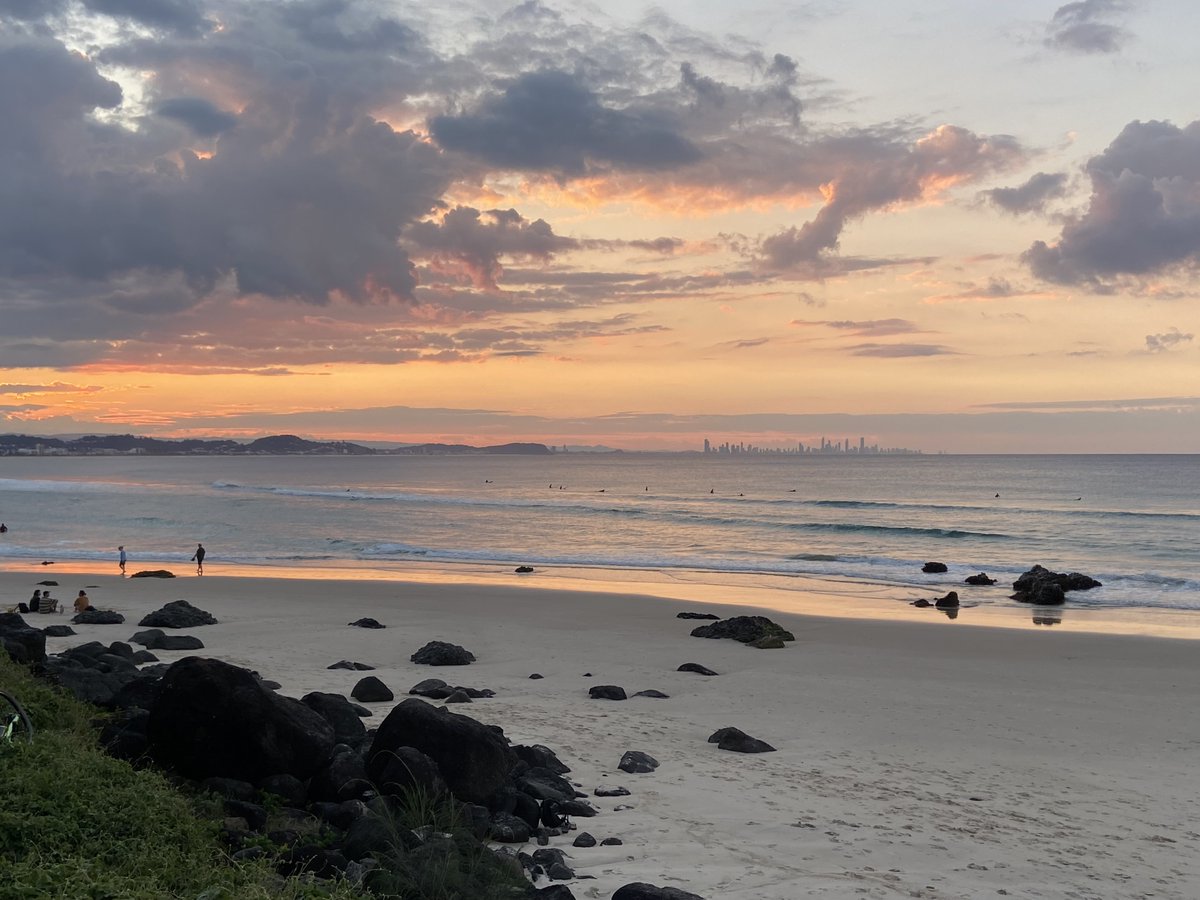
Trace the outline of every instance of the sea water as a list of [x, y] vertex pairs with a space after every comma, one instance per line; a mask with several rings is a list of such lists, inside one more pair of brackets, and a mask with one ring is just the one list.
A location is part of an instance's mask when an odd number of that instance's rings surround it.
[[[0, 560], [115, 560], [117, 544], [125, 544], [133, 566], [181, 565], [202, 542], [213, 570], [221, 563], [308, 566], [362, 562], [401, 570], [413, 561], [648, 570], [814, 576], [885, 585], [928, 585], [919, 572], [925, 561], [944, 561], [952, 571], [936, 584], [958, 584], [967, 573], [986, 572], [1003, 586], [1037, 562], [1058, 571], [1080, 571], [1102, 580], [1103, 588], [1069, 595], [1072, 606], [1200, 609], [1200, 457], [1192, 455], [1073, 456], [597, 454], [559, 453], [545, 456], [13, 457], [0, 459], [0, 518], [10, 529], [0, 537]], [[987, 602], [1009, 603], [995, 590]]]

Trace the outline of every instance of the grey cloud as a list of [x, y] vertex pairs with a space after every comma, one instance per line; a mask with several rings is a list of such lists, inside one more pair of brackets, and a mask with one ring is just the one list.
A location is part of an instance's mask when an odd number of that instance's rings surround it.
[[904, 319], [892, 318], [892, 319], [858, 321], [826, 321], [802, 324], [819, 324], [836, 329], [849, 331], [857, 336], [883, 336], [915, 333], [921, 330], [912, 322]]
[[945, 355], [955, 355], [955, 352], [939, 345], [912, 343], [891, 344], [865, 343], [848, 348], [853, 355], [858, 356], [880, 358], [894, 358], [927, 357]]
[[1096, 290], [1111, 290], [1111, 280], [1126, 275], [1135, 276], [1148, 275], [1179, 265], [1194, 265], [1200, 258], [1200, 122], [1193, 122], [1181, 129], [1169, 122], [1134, 122], [1127, 125], [1111, 145], [1086, 165], [1093, 189], [1089, 207], [1082, 215], [1068, 219], [1056, 244], [1036, 241], [1022, 257], [1037, 277], [1066, 284], [1089, 284]]
[[1195, 336], [1191, 333], [1182, 333], [1178, 328], [1172, 327], [1168, 332], [1157, 334], [1145, 335], [1145, 341], [1147, 350], [1152, 353], [1157, 353], [1165, 351], [1177, 345], [1192, 341]]
[[1000, 188], [984, 191], [980, 194], [998, 207], [1010, 213], [1017, 214], [1033, 212], [1044, 212], [1047, 202], [1065, 196], [1067, 187], [1068, 177], [1066, 173], [1046, 173], [1040, 172], [1034, 175], [1023, 184], [1012, 188]]
[[149, 27], [167, 30], [196, 36], [208, 28], [201, 6], [193, 0], [83, 0], [83, 5], [91, 11], [120, 19], [127, 19]]
[[598, 96], [574, 75], [562, 71], [547, 70], [521, 75], [506, 85], [502, 93], [488, 95], [473, 112], [432, 117], [429, 123], [432, 135], [442, 147], [483, 159], [487, 164], [520, 170], [538, 170], [578, 177], [597, 165], [652, 169], [683, 165], [696, 161], [702, 155], [696, 146], [682, 135], [680, 125], [673, 115], [657, 110], [629, 108], [617, 109], [603, 105]]
[[158, 115], [181, 122], [198, 135], [206, 137], [213, 137], [234, 127], [238, 121], [236, 115], [221, 110], [211, 102], [197, 97], [180, 97], [162, 101], [157, 107]]
[[1081, 0], [1061, 6], [1057, 9], [1047, 27], [1046, 46], [1073, 52], [1107, 54], [1119, 52], [1132, 37], [1130, 32], [1109, 20], [1128, 11], [1128, 4], [1122, 0]]

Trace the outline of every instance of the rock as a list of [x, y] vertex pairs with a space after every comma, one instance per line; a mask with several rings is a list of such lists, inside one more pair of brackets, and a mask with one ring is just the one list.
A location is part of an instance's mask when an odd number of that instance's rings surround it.
[[735, 752], [746, 753], [774, 752], [776, 748], [763, 741], [751, 737], [739, 729], [732, 727], [726, 727], [719, 730], [709, 737], [708, 742], [717, 744], [719, 749]]
[[123, 624], [125, 620], [124, 616], [114, 611], [100, 610], [94, 610], [78, 613], [70, 620], [74, 624], [92, 624], [96, 625], [107, 624]]
[[985, 573], [981, 573], [969, 576], [963, 582], [967, 584], [977, 586], [989, 586], [996, 583], [996, 579], [990, 577]]
[[162, 679], [159, 700], [151, 711], [147, 729], [151, 754], [160, 765], [197, 780], [215, 775], [256, 782], [270, 775], [289, 774], [305, 780], [327, 763], [334, 745], [334, 729], [317, 713], [299, 701], [272, 693], [263, 687], [250, 671], [212, 659], [188, 657], [169, 667]]
[[48, 637], [66, 637], [73, 636], [77, 634], [69, 625], [50, 625], [42, 629], [43, 633]]
[[445, 699], [446, 704], [455, 703], [472, 703], [472, 697], [463, 690], [455, 690], [450, 696]]
[[707, 667], [697, 663], [684, 663], [678, 667], [677, 671], [684, 672], [690, 672], [706, 676], [715, 676], [720, 673], [712, 670]]
[[600, 843], [601, 846], [618, 846], [623, 845], [623, 841], [619, 838], [615, 837], [604, 838]]
[[344, 744], [338, 744], [334, 749], [328, 763], [311, 778], [309, 784], [309, 796], [317, 801], [344, 802], [359, 799], [375, 789], [367, 777], [363, 756], [355, 749]]
[[1030, 603], [1036, 605], [1062, 605], [1065, 601], [1065, 592], [1062, 586], [1052, 581], [1041, 581], [1033, 583], [1027, 590], [1020, 590], [1011, 595], [1011, 599], [1021, 602]]
[[185, 600], [177, 600], [168, 603], [159, 609], [146, 615], [139, 623], [139, 627], [151, 627], [181, 629], [218, 624], [218, 620], [209, 613], [194, 606]]
[[492, 840], [501, 843], [525, 843], [531, 838], [532, 830], [524, 820], [514, 815], [502, 812], [494, 813], [489, 829], [489, 835]]
[[602, 699], [618, 701], [622, 701], [628, 699], [624, 689], [618, 686], [612, 685], [597, 685], [589, 688], [589, 697], [592, 699]]
[[518, 758], [532, 768], [542, 768], [559, 775], [568, 773], [572, 770], [558, 759], [553, 750], [542, 745], [515, 745], [511, 748]]
[[599, 787], [594, 790], [593, 795], [599, 797], [629, 796], [631, 792], [626, 788], [618, 786], [614, 788], [603, 788]]
[[783, 649], [785, 646], [783, 639], [776, 635], [765, 635], [749, 642], [747, 646], [758, 649]]
[[931, 601], [927, 599], [922, 598], [912, 602], [911, 605], [918, 608], [928, 608], [933, 605]]
[[528, 574], [533, 572], [535, 570], [530, 566], [523, 565], [515, 568], [515, 573], [522, 574]]
[[436, 707], [416, 698], [408, 698], [393, 708], [376, 732], [367, 756], [367, 770], [371, 778], [378, 783], [378, 776], [400, 747], [413, 747], [432, 759], [452, 792], [458, 799], [473, 803], [485, 803], [488, 797], [505, 784], [517, 758], [501, 733], [469, 717]]
[[358, 681], [350, 693], [353, 698], [361, 702], [386, 702], [394, 699], [394, 693], [376, 676], [366, 676]]
[[948, 569], [947, 565], [941, 562], [926, 562], [922, 567], [922, 573], [946, 573]]
[[625, 751], [618, 765], [619, 769], [628, 773], [647, 773], [657, 769], [659, 765], [658, 761], [651, 756], [641, 751]]
[[680, 619], [699, 620], [719, 620], [720, 616], [710, 613], [684, 612], [677, 613], [676, 618]]
[[596, 846], [597, 842], [596, 838], [587, 832], [581, 832], [575, 839], [572, 844], [572, 846], [586, 848]]
[[1102, 583], [1089, 576], [1074, 572], [1066, 574], [1053, 572], [1039, 565], [1035, 565], [1013, 582], [1013, 589], [1018, 592], [1033, 592], [1037, 585], [1047, 583], [1057, 584], [1064, 591], [1079, 590], [1087, 590], [1102, 586]]
[[160, 632], [157, 636], [138, 642], [150, 650], [190, 650], [203, 649], [204, 645], [200, 639], [191, 635], [167, 635]]
[[136, 572], [129, 576], [132, 578], [172, 578], [176, 577], [171, 571], [159, 569], [161, 570], [144, 570]]
[[700, 896], [671, 887], [660, 887], [646, 883], [636, 882], [619, 887], [610, 900], [705, 900]]
[[949, 591], [945, 596], [938, 598], [934, 601], [936, 608], [943, 609], [959, 607], [959, 597], [956, 591]]
[[357, 671], [367, 671], [374, 670], [375, 667], [363, 663], [344, 660], [342, 660], [326, 667], [331, 670], [338, 669], [345, 669]]
[[201, 780], [200, 787], [227, 799], [251, 802], [255, 795], [255, 788], [251, 783], [235, 779], [212, 777]]
[[131, 643], [135, 643], [145, 646], [150, 642], [162, 638], [166, 634], [160, 629], [155, 628], [137, 632], [127, 640]]
[[46, 659], [45, 647], [46, 635], [42, 630], [28, 625], [19, 613], [0, 613], [0, 644], [15, 662], [27, 665], [41, 663]]
[[300, 808], [304, 806], [308, 799], [308, 792], [305, 784], [293, 775], [287, 774], [279, 774], [266, 777], [259, 783], [259, 787], [264, 793], [268, 793], [281, 800], [285, 806]]
[[420, 682], [408, 690], [410, 695], [422, 696], [433, 699], [444, 699], [450, 696], [455, 690], [444, 681], [436, 678], [430, 678]]
[[36, 583], [40, 586], [59, 586], [59, 582], [55, 580], [44, 580]]
[[560, 884], [555, 884], [539, 889], [534, 888], [534, 893], [529, 896], [533, 898], [537, 900], [575, 900], [574, 895], [566, 885]]
[[134, 763], [144, 759], [148, 750], [147, 726], [149, 712], [143, 709], [124, 709], [105, 721], [99, 737], [100, 743], [108, 754], [114, 758]]
[[539, 680], [544, 678], [544, 676], [538, 673], [533, 673], [527, 677], [531, 680]]
[[654, 689], [649, 689], [637, 692], [632, 696], [637, 697], [645, 697], [659, 699], [668, 699], [670, 695]]
[[579, 817], [593, 817], [598, 814], [598, 810], [586, 802], [575, 799], [560, 802], [559, 807], [560, 812], [565, 815]]
[[532, 768], [515, 778], [515, 788], [538, 801], [551, 800], [562, 802], [573, 800], [575, 795], [574, 787], [568, 780], [548, 769], [538, 768]]
[[471, 653], [460, 646], [440, 641], [431, 641], [414, 653], [410, 658], [413, 663], [437, 666], [450, 666], [465, 665], [476, 661], [476, 657]]
[[366, 729], [350, 701], [340, 694], [321, 692], [311, 692], [301, 698], [301, 702], [321, 715], [333, 727], [335, 743], [357, 747], [365, 741]]
[[758, 616], [737, 616], [708, 625], [696, 627], [691, 633], [692, 636], [713, 639], [728, 638], [747, 644], [765, 637], [777, 637], [784, 641], [795, 641], [793, 635], [766, 617]]
[[347, 624], [352, 627], [358, 627], [372, 629], [382, 629], [386, 627], [373, 618], [365, 617]]

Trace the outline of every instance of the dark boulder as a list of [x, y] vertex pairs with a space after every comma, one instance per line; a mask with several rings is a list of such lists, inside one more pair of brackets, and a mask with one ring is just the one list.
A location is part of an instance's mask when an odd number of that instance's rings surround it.
[[628, 773], [644, 773], [651, 772], [657, 769], [659, 764], [655, 758], [641, 751], [625, 751], [618, 765], [619, 769]]
[[438, 708], [416, 698], [408, 698], [392, 709], [377, 731], [367, 756], [368, 773], [375, 782], [389, 759], [399, 747], [413, 747], [433, 759], [453, 794], [465, 802], [482, 803], [505, 782], [517, 759], [502, 734], [470, 717]]
[[778, 635], [764, 635], [747, 643], [747, 646], [757, 649], [785, 649], [784, 639]]
[[746, 753], [774, 752], [776, 748], [765, 742], [751, 737], [741, 730], [734, 727], [726, 727], [719, 730], [709, 737], [708, 742], [717, 744], [719, 749], [735, 752]]
[[334, 746], [334, 730], [322, 716], [299, 701], [273, 693], [262, 686], [250, 671], [215, 660], [189, 656], [171, 666], [163, 676], [159, 701], [151, 712], [148, 728], [151, 752], [160, 764], [191, 778], [221, 776], [256, 782], [267, 776], [286, 773], [302, 779], [310, 777], [326, 763]]
[[301, 698], [301, 702], [321, 715], [333, 727], [335, 743], [358, 747], [365, 739], [366, 729], [350, 701], [340, 694], [321, 692], [312, 692]]
[[371, 617], [364, 617], [347, 624], [352, 627], [358, 627], [370, 629], [382, 629], [387, 627]]
[[522, 574], [528, 574], [534, 571], [533, 567], [525, 565], [515, 567], [515, 573]]
[[956, 608], [959, 606], [959, 597], [956, 591], [949, 591], [945, 596], [938, 598], [934, 601], [935, 607], [939, 609]]
[[176, 577], [173, 573], [168, 570], [143, 570], [136, 572], [129, 576], [132, 578], [172, 578]]
[[235, 779], [216, 777], [212, 777], [201, 780], [200, 787], [225, 799], [237, 800], [248, 802], [252, 801], [255, 795], [255, 788], [251, 783]]
[[70, 621], [74, 624], [90, 624], [94, 625], [113, 624], [124, 624], [125, 618], [123, 615], [114, 611], [104, 610], [91, 610], [76, 614]]
[[684, 672], [690, 672], [706, 676], [715, 676], [720, 674], [698, 663], [684, 663], [678, 667], [677, 671]]
[[410, 658], [413, 663], [437, 666], [454, 666], [465, 665], [476, 661], [476, 657], [471, 653], [460, 646], [440, 641], [431, 641], [414, 653]]
[[646, 883], [637, 882], [624, 885], [613, 894], [611, 900], [705, 900], [698, 895], [670, 887], [660, 887]]
[[911, 605], [918, 608], [928, 608], [933, 605], [932, 601], [924, 598], [920, 598], [912, 602]]
[[946, 573], [948, 569], [947, 565], [941, 562], [926, 562], [922, 567], [922, 573]]
[[147, 756], [148, 746], [147, 725], [150, 714], [145, 709], [126, 709], [106, 720], [100, 734], [99, 741], [109, 755], [115, 758], [131, 762], [139, 762]]
[[172, 635], [160, 634], [152, 639], [142, 642], [144, 647], [150, 650], [165, 650], [178, 651], [204, 649], [203, 641], [193, 635]]
[[1091, 577], [1077, 572], [1067, 573], [1058, 573], [1047, 569], [1040, 565], [1035, 565], [1013, 582], [1013, 589], [1017, 592], [1032, 592], [1038, 584], [1051, 583], [1056, 584], [1065, 591], [1078, 590], [1087, 590], [1102, 586], [1102, 583]]
[[43, 633], [48, 637], [64, 637], [73, 636], [78, 633], [68, 625], [50, 625], [42, 629]]
[[366, 676], [358, 681], [350, 693], [353, 698], [361, 702], [386, 702], [394, 699], [394, 694], [377, 676]]
[[327, 764], [311, 777], [309, 784], [309, 796], [316, 801], [343, 802], [359, 799], [373, 789], [366, 775], [365, 763], [362, 754], [357, 750], [341, 743], [335, 747]]
[[159, 609], [146, 615], [139, 623], [139, 627], [150, 627], [179, 629], [218, 624], [217, 620], [211, 614], [196, 607], [185, 600], [177, 600], [168, 603]]
[[443, 680], [431, 677], [420, 682], [409, 690], [409, 695], [421, 696], [432, 699], [442, 700], [454, 693], [454, 689]]
[[538, 768], [531, 768], [516, 778], [515, 785], [518, 790], [539, 801], [550, 799], [562, 802], [575, 799], [575, 790], [572, 784], [566, 779], [548, 769]]
[[681, 612], [676, 615], [678, 619], [701, 620], [719, 620], [720, 616], [710, 613], [685, 612]]
[[532, 768], [542, 768], [559, 775], [569, 773], [571, 769], [559, 760], [554, 751], [547, 747], [535, 744], [536, 745], [515, 745], [511, 748], [518, 758]]
[[363, 663], [345, 660], [343, 660], [326, 667], [331, 670], [338, 669], [344, 669], [356, 671], [367, 671], [374, 670], [375, 667]]
[[23, 664], [35, 664], [43, 662], [46, 657], [45, 649], [46, 635], [42, 630], [28, 625], [19, 613], [0, 613], [0, 644], [15, 662]]
[[524, 843], [530, 840], [532, 830], [527, 822], [514, 814], [498, 812], [493, 815], [489, 830], [491, 840], [501, 843]]
[[592, 699], [600, 699], [622, 701], [627, 699], [627, 695], [624, 689], [618, 686], [612, 685], [597, 685], [589, 688], [589, 697]]
[[573, 847], [588, 848], [596, 846], [597, 842], [596, 838], [587, 832], [581, 832], [572, 843]]
[[649, 689], [645, 690], [639, 691], [632, 696], [637, 697], [644, 697], [658, 699], [668, 699], [669, 695], [663, 692], [653, 689]]
[[304, 782], [290, 774], [277, 774], [268, 776], [261, 781], [258, 786], [260, 790], [277, 798], [287, 807], [302, 808], [308, 801], [308, 790]]
[[967, 584], [977, 586], [989, 586], [996, 583], [996, 578], [990, 578], [986, 573], [981, 573], [969, 576], [963, 582]]
[[445, 699], [445, 703], [449, 704], [454, 703], [472, 703], [472, 698], [468, 693], [460, 689], [456, 689], [450, 696]]
[[795, 641], [794, 635], [764, 616], [738, 616], [695, 628], [690, 634], [695, 637], [715, 639], [727, 638], [748, 644], [765, 637], [776, 637], [784, 641]]
[[1065, 601], [1065, 590], [1061, 585], [1053, 581], [1046, 580], [1032, 583], [1027, 589], [1019, 590], [1012, 595], [1010, 599], [1035, 605], [1062, 605]]

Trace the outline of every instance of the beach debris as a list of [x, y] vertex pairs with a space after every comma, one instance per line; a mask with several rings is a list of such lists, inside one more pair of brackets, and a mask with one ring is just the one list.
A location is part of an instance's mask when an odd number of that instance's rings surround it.
[[612, 685], [596, 685], [589, 688], [589, 697], [592, 699], [602, 699], [607, 700], [622, 701], [627, 699], [627, 695], [624, 689], [618, 686]]
[[636, 692], [633, 696], [636, 697], [645, 697], [657, 699], [669, 699], [669, 695], [655, 689], [649, 689]]
[[450, 666], [465, 665], [476, 661], [476, 657], [471, 653], [460, 646], [437, 640], [428, 643], [411, 655], [410, 659], [413, 663], [437, 666]]
[[322, 717], [300, 701], [266, 690], [251, 671], [213, 659], [188, 657], [171, 665], [162, 677], [159, 699], [152, 707], [147, 725], [150, 755], [162, 766], [194, 779], [215, 776], [237, 778], [255, 783], [270, 775], [285, 773], [308, 779], [325, 765], [334, 747], [334, 730]]
[[76, 614], [71, 620], [72, 624], [124, 624], [125, 618], [123, 615], [114, 611], [102, 610], [91, 610]]
[[967, 584], [977, 586], [989, 586], [995, 584], [998, 579], [991, 578], [985, 573], [982, 572], [978, 574], [969, 576], [963, 582]]
[[762, 638], [769, 637], [777, 638], [781, 641], [795, 641], [794, 635], [764, 616], [738, 616], [718, 621], [709, 625], [699, 626], [691, 632], [691, 636], [714, 639], [728, 638], [747, 644], [752, 644]]
[[657, 760], [645, 752], [639, 751], [626, 751], [618, 764], [618, 769], [632, 774], [651, 772], [658, 768], [659, 764]]
[[374, 782], [379, 783], [378, 777], [400, 747], [413, 747], [432, 759], [452, 792], [459, 799], [469, 803], [484, 803], [499, 788], [506, 784], [517, 758], [501, 732], [467, 716], [433, 706], [420, 699], [409, 698], [396, 705], [380, 725], [367, 755], [367, 771]]
[[358, 681], [350, 693], [353, 698], [361, 702], [384, 702], [394, 700], [394, 693], [376, 676], [366, 676]]
[[143, 570], [136, 572], [129, 576], [131, 578], [175, 578], [176, 576], [168, 570], [161, 569], [159, 570]]
[[701, 664], [688, 662], [683, 664], [678, 667], [677, 671], [684, 672], [690, 672], [706, 676], [717, 676], [719, 673]]
[[518, 574], [528, 574], [534, 572], [534, 568], [530, 566], [526, 565], [522, 565], [515, 568], [514, 572]]
[[719, 749], [735, 752], [746, 753], [774, 752], [776, 748], [765, 742], [750, 736], [736, 727], [726, 727], [717, 730], [708, 739], [708, 743], [717, 743]]
[[601, 797], [630, 796], [631, 792], [622, 786], [610, 788], [598, 787], [593, 791], [594, 796]]
[[218, 624], [218, 620], [209, 613], [194, 606], [185, 600], [176, 600], [168, 603], [159, 609], [146, 615], [138, 624], [142, 627], [151, 627], [179, 629]]
[[677, 613], [676, 618], [681, 619], [710, 620], [719, 620], [719, 615], [709, 613], [685, 612]]
[[375, 667], [364, 663], [346, 660], [341, 660], [327, 667], [329, 669], [346, 669], [358, 671], [367, 671], [374, 670]]
[[366, 730], [353, 704], [344, 695], [328, 692], [311, 692], [301, 697], [301, 702], [321, 715], [333, 729], [336, 743], [354, 747], [360, 746], [365, 740]]
[[66, 637], [75, 635], [76, 633], [69, 625], [51, 625], [42, 629], [43, 633], [48, 637]]
[[382, 629], [387, 627], [371, 617], [364, 617], [347, 624], [351, 627], [358, 627], [372, 629]]
[[619, 887], [610, 900], [705, 900], [698, 895], [671, 887], [659, 887], [648, 883], [636, 882]]
[[1013, 582], [1014, 593], [1011, 599], [1036, 605], [1061, 605], [1065, 600], [1065, 592], [1075, 590], [1087, 590], [1102, 586], [1101, 582], [1089, 576], [1075, 572], [1065, 574], [1053, 572], [1039, 565], [1035, 565]]
[[926, 562], [922, 567], [922, 573], [946, 573], [948, 570], [947, 564], [940, 562], [934, 562]]
[[46, 658], [45, 648], [46, 634], [41, 630], [28, 625], [19, 613], [0, 613], [0, 643], [14, 662], [25, 664], [34, 664], [43, 662]]
[[572, 843], [573, 847], [589, 848], [597, 845], [597, 839], [588, 832], [581, 832]]

